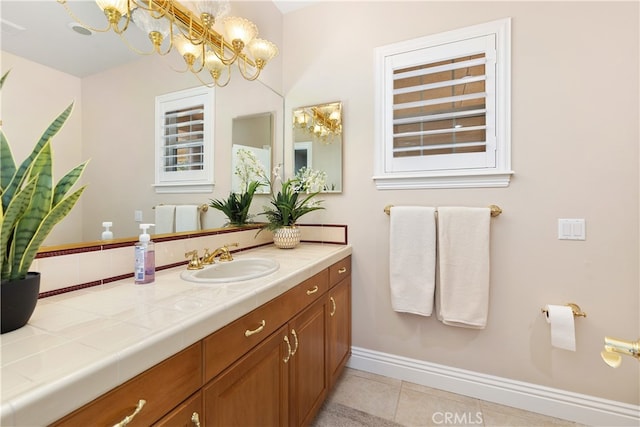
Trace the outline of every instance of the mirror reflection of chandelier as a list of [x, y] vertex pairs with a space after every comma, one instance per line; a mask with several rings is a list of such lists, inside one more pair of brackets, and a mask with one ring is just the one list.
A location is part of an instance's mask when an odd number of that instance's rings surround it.
[[341, 114], [342, 104], [339, 102], [334, 103], [318, 105], [296, 109], [293, 113], [293, 121], [294, 127], [301, 129], [310, 134], [322, 142], [328, 143], [332, 142], [333, 137], [341, 135], [342, 131], [342, 112]]
[[[107, 28], [97, 29], [82, 22], [75, 16], [67, 4], [67, 0], [56, 0], [66, 8], [70, 16], [82, 26], [96, 32], [105, 32], [112, 30], [123, 38], [129, 48], [139, 54], [153, 54], [166, 55], [175, 47], [187, 65], [186, 71], [190, 71], [206, 86], [226, 86], [230, 80], [232, 64], [236, 63], [241, 74], [246, 80], [255, 80], [268, 62], [278, 54], [278, 48], [271, 42], [257, 37], [259, 28], [246, 18], [226, 16], [230, 9], [229, 0], [201, 0], [182, 3], [176, 0], [95, 0], [107, 19]], [[143, 52], [129, 45], [124, 35], [132, 22], [141, 30], [147, 34], [152, 45], [148, 52]], [[214, 29], [214, 24], [222, 19], [224, 35]], [[201, 77], [200, 72], [208, 73], [213, 81], [206, 81]]]

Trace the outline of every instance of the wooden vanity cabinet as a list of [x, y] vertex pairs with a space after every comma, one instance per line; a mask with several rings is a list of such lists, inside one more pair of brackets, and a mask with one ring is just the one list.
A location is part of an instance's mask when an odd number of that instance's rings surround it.
[[128, 425], [182, 426], [212, 426], [302, 426], [310, 424], [345, 365], [351, 351], [351, 260], [349, 256], [240, 318], [57, 422], [56, 426], [70, 426], [87, 425], [112, 426], [132, 414], [139, 399], [146, 398], [147, 402]]

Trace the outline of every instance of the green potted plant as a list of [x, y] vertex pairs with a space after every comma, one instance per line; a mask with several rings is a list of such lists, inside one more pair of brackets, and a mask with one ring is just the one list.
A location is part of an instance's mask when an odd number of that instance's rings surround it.
[[300, 243], [300, 231], [297, 225], [298, 219], [307, 213], [325, 208], [319, 205], [321, 201], [313, 199], [323, 189], [323, 173], [315, 174], [309, 172], [309, 170], [303, 170], [294, 177], [282, 183], [281, 190], [273, 194], [269, 207], [263, 207], [262, 215], [266, 215], [267, 221], [261, 229], [267, 229], [273, 231], [274, 243], [277, 247], [285, 249], [293, 248]]
[[[25, 326], [34, 311], [39, 293], [40, 273], [28, 271], [41, 245], [56, 224], [70, 212], [84, 190], [84, 186], [68, 195], [66, 195], [79, 178], [84, 170], [86, 162], [74, 168], [54, 185], [52, 162], [51, 138], [62, 128], [73, 108], [73, 102], [53, 121], [42, 135], [29, 156], [17, 167], [9, 144], [3, 130], [0, 130], [0, 187], [2, 202], [2, 208], [0, 215], [1, 300], [1, 334]], [[1, 76], [0, 85], [1, 89], [9, 72]]]

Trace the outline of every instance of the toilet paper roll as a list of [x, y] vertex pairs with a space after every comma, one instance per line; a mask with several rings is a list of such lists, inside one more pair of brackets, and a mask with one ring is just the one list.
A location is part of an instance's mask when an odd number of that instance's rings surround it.
[[562, 305], [548, 305], [544, 308], [547, 310], [547, 321], [550, 325], [551, 329], [551, 340], [552, 346], [563, 349], [574, 351], [576, 350], [574, 317], [573, 312], [571, 307]]

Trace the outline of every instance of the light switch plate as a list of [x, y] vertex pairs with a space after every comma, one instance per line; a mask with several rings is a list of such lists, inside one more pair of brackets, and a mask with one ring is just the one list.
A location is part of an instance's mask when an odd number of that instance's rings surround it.
[[586, 225], [584, 219], [558, 219], [558, 239], [563, 240], [586, 240]]

